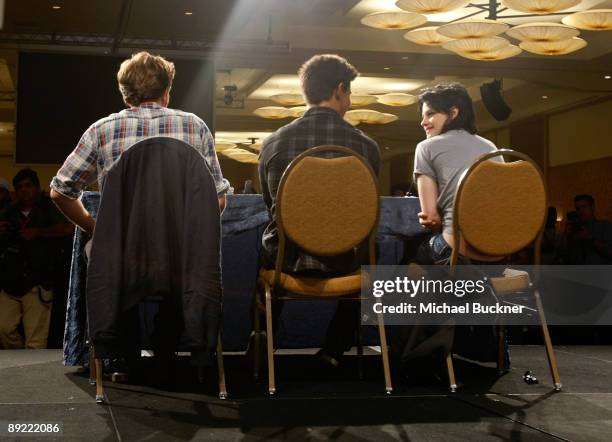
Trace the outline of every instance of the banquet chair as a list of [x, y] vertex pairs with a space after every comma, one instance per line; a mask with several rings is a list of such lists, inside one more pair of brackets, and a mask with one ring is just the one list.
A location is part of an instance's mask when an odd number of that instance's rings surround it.
[[[555, 391], [561, 390], [562, 386], [540, 295], [537, 284], [540, 249], [547, 208], [547, 191], [540, 168], [526, 155], [509, 149], [501, 149], [483, 155], [463, 173], [455, 195], [453, 213], [453, 230], [455, 246], [452, 250], [450, 262], [451, 274], [462, 258], [470, 258], [471, 251], [477, 251], [479, 261], [497, 262], [531, 245], [534, 247], [534, 278], [528, 272], [509, 268], [505, 269], [502, 276], [488, 277], [489, 281], [496, 294], [501, 300], [513, 293], [526, 292], [533, 297], [543, 336], [549, 366]], [[498, 324], [498, 348], [497, 367], [500, 373], [504, 366], [505, 350], [504, 326]], [[450, 388], [453, 393], [457, 387], [453, 368], [452, 353], [448, 353], [446, 360]], [[504, 155], [506, 162], [489, 160]]]
[[[324, 145], [307, 150], [293, 160], [286, 169], [279, 184], [276, 202], [276, 223], [278, 231], [279, 244], [274, 270], [260, 269], [254, 319], [255, 327], [255, 372], [258, 373], [260, 357], [260, 311], [265, 311], [266, 327], [269, 394], [276, 394], [274, 359], [272, 313], [272, 302], [276, 300], [294, 300], [299, 299], [334, 300], [341, 302], [360, 302], [362, 270], [348, 274], [326, 278], [320, 277], [308, 277], [282, 272], [286, 245], [289, 240], [309, 254], [321, 256], [337, 256], [352, 250], [359, 245], [368, 244], [369, 265], [375, 265], [375, 238], [379, 214], [379, 195], [377, 178], [364, 158], [347, 148], [333, 145]], [[386, 335], [382, 315], [377, 317], [386, 390], [388, 395], [392, 392]], [[360, 328], [358, 354], [361, 362], [362, 350]]]
[[[167, 329], [157, 336], [173, 336], [164, 343], [165, 354], [171, 354], [181, 332], [185, 351], [191, 351], [192, 362], [200, 368], [213, 363], [215, 351], [219, 375], [219, 398], [227, 397], [220, 333], [221, 307], [220, 214], [215, 183], [202, 155], [187, 143], [167, 137], [153, 137], [139, 142], [127, 149], [105, 177], [88, 261], [86, 294], [90, 355], [94, 359], [90, 366], [90, 378], [96, 379], [96, 403], [105, 402], [102, 359], [121, 357], [127, 336], [124, 323], [136, 324], [126, 317], [126, 312], [134, 312], [142, 302], [158, 304]], [[140, 355], [140, 347], [129, 350]]]

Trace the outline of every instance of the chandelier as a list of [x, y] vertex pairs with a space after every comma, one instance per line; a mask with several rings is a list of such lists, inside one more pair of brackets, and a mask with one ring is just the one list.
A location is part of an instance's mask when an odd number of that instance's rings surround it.
[[[488, 2], [477, 3], [463, 0], [399, 0], [394, 4], [408, 14], [402, 24], [381, 25], [372, 21], [373, 16], [386, 17], [388, 21], [395, 14], [402, 15], [401, 11], [381, 12], [368, 15], [362, 20], [362, 24], [380, 29], [403, 29], [414, 28], [403, 34], [405, 39], [419, 45], [440, 46], [462, 57], [474, 60], [491, 61], [506, 59], [517, 55], [524, 51], [539, 55], [556, 56], [572, 53], [587, 46], [587, 41], [579, 37], [581, 30], [596, 31], [612, 30], [612, 9], [596, 9], [570, 13], [562, 12], [580, 4], [582, 0], [488, 0]], [[444, 13], [456, 10], [466, 8], [464, 16], [440, 26], [421, 26], [426, 23], [416, 18], [419, 15]], [[507, 19], [525, 18], [537, 18], [532, 22], [511, 26], [503, 21]], [[563, 16], [561, 23], [541, 20], [543, 16]], [[474, 18], [485, 12], [489, 13], [486, 18]], [[508, 37], [517, 40], [514, 44]]]

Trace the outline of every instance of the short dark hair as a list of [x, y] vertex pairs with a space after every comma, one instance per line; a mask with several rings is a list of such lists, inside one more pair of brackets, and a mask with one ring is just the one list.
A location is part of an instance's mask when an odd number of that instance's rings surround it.
[[477, 130], [475, 122], [475, 116], [472, 101], [465, 87], [458, 83], [448, 83], [444, 84], [439, 84], [433, 87], [422, 90], [419, 96], [419, 112], [420, 114], [425, 103], [436, 112], [440, 112], [450, 116], [454, 106], [458, 109], [458, 114], [456, 118], [447, 120], [441, 132], [444, 133], [450, 130], [462, 129], [472, 134], [476, 134]]
[[29, 178], [35, 186], [39, 188], [40, 184], [39, 178], [37, 174], [34, 170], [28, 168], [24, 168], [17, 172], [12, 181], [14, 189], [16, 188], [18, 183]]
[[591, 205], [594, 205], [594, 201], [595, 203], [593, 196], [589, 194], [579, 194], [574, 197], [574, 203], [576, 203], [579, 201], [585, 201]]
[[345, 59], [337, 55], [329, 54], [314, 55], [300, 67], [298, 73], [302, 89], [307, 102], [315, 105], [331, 98], [334, 91], [341, 83], [347, 92], [350, 88], [350, 84], [360, 73]]

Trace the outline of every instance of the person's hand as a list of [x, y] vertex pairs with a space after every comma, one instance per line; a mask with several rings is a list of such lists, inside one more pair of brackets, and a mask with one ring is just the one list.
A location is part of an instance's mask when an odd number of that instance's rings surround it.
[[41, 234], [40, 229], [36, 228], [25, 228], [20, 231], [22, 238], [28, 241], [35, 239], [41, 236]]
[[419, 212], [418, 214], [419, 222], [423, 227], [431, 229], [435, 229], [441, 226], [441, 220], [438, 214], [428, 214], [425, 212]]

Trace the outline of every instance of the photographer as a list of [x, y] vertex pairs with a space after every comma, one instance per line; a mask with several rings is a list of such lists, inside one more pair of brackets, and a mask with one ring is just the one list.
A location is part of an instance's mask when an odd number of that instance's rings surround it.
[[[51, 201], [48, 196], [41, 192], [39, 179], [35, 171], [22, 168], [12, 180], [18, 202], [0, 214], [0, 348], [8, 349], [31, 348], [46, 348], [53, 295], [51, 287], [55, 259], [54, 255], [56, 238], [71, 235], [73, 228], [66, 221]], [[21, 325], [24, 334], [20, 333]]]

